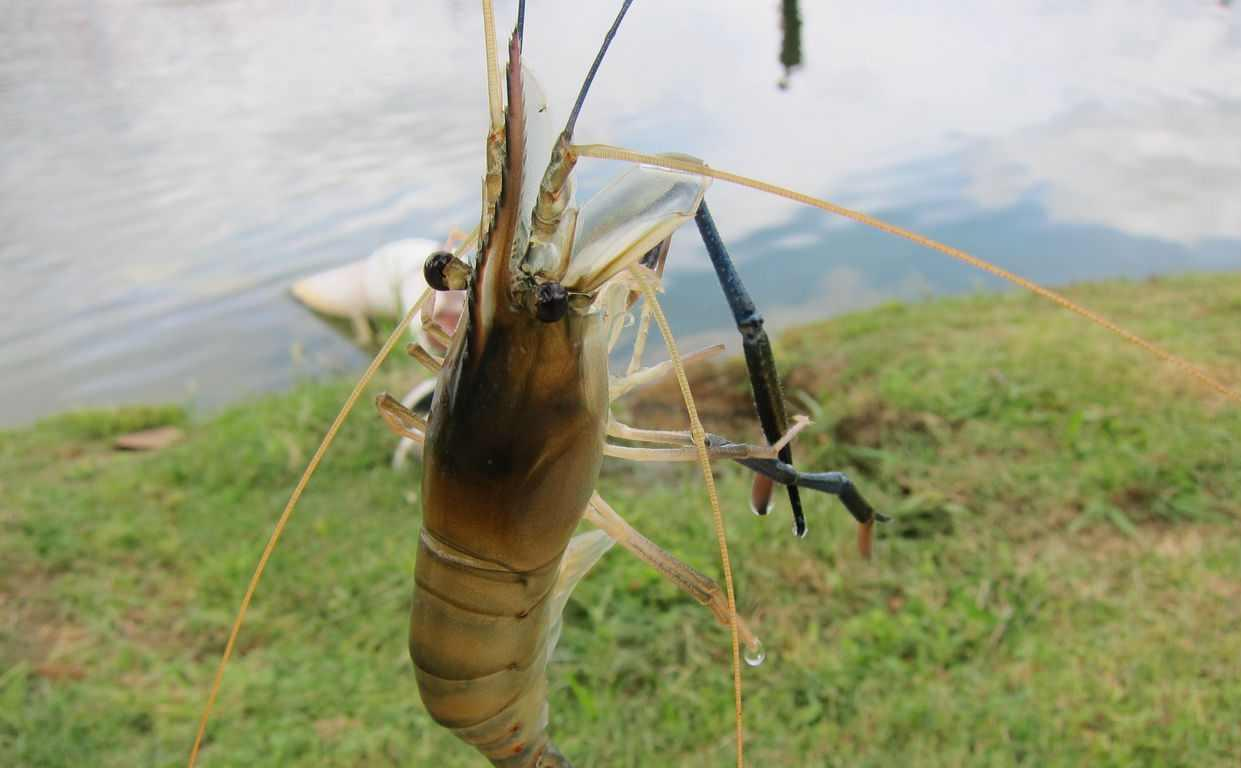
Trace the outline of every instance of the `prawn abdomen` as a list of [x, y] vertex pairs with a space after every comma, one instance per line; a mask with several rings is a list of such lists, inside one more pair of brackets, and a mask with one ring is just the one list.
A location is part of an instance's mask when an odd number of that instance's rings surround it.
[[[539, 766], [569, 766], [549, 742], [546, 667], [560, 634], [562, 610], [572, 589], [614, 541], [601, 530], [575, 536], [557, 561], [535, 571], [519, 572], [501, 569], [448, 546], [424, 530], [416, 567], [416, 585], [411, 619], [410, 648], [422, 700], [433, 718], [483, 753], [496, 766], [504, 768], [535, 768]], [[439, 588], [446, 583], [454, 585], [450, 593]]]

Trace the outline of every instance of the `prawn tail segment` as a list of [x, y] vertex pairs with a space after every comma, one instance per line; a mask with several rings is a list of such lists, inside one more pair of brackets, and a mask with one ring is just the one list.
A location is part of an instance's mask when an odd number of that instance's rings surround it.
[[535, 768], [573, 768], [573, 766], [553, 745], [549, 745], [547, 749], [535, 764]]
[[[418, 578], [411, 631], [411, 650], [422, 698], [433, 717], [483, 754], [498, 768], [573, 768], [571, 764], [550, 741], [546, 667], [561, 633], [563, 608], [575, 586], [614, 542], [603, 530], [574, 536], [551, 573], [508, 574], [507, 589], [523, 593], [511, 618], [494, 614], [496, 595], [478, 600], [471, 581], [504, 579], [495, 571], [488, 573], [465, 562], [460, 553], [444, 551], [445, 545], [424, 532], [418, 559]], [[455, 632], [423, 637], [419, 627], [440, 626], [430, 620], [441, 611], [456, 614]], [[457, 588], [449, 597], [435, 588], [439, 569], [455, 570]], [[494, 663], [486, 663], [484, 669], [471, 670], [480, 660], [509, 659], [493, 672]]]

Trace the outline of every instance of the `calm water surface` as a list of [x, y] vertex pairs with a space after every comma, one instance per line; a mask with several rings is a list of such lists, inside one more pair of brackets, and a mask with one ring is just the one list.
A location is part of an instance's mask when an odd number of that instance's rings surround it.
[[[320, 0], [316, 2], [135, 2], [131, 0], [0, 0], [0, 424], [17, 425], [66, 408], [159, 399], [212, 406], [305, 377], [359, 368], [364, 359], [349, 341], [292, 302], [286, 290], [301, 275], [364, 256], [385, 242], [408, 236], [438, 237], [477, 222], [486, 105], [479, 11], [474, 0]], [[1241, 268], [1241, 23], [1236, 10], [1208, 1], [954, 2], [922, 15], [902, 3], [802, 3], [802, 62], [782, 89], [779, 3], [728, 0], [638, 1], [605, 64], [579, 123], [578, 140], [691, 153], [718, 165], [863, 208], [1049, 283], [1122, 275]], [[707, 196], [757, 298], [774, 326], [903, 298], [1000, 286], [931, 252], [762, 195], [717, 184]], [[527, 57], [563, 114], [615, 9], [613, 3], [529, 0]], [[729, 322], [691, 228], [677, 237], [670, 291], [672, 322], [686, 336], [714, 336]], [[583, 191], [596, 188], [620, 167], [586, 160]], [[510, 26], [514, 3], [499, 3], [500, 24]]]

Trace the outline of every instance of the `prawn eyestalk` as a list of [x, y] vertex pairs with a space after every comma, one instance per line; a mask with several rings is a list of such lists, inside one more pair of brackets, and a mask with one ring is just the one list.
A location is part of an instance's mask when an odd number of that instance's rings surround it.
[[472, 273], [470, 266], [450, 252], [441, 250], [430, 253], [424, 265], [424, 277], [428, 285], [437, 291], [465, 290], [468, 286]]
[[547, 282], [539, 285], [534, 293], [535, 313], [537, 318], [544, 323], [550, 323], [557, 322], [565, 316], [569, 309], [569, 303], [568, 294], [558, 282]]

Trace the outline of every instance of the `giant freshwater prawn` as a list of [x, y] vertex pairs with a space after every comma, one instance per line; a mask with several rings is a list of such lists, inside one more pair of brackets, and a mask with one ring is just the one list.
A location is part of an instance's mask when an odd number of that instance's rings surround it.
[[[422, 488], [423, 525], [418, 545], [409, 645], [420, 694], [431, 716], [500, 767], [547, 768], [572, 765], [551, 742], [546, 670], [560, 632], [563, 607], [576, 584], [613, 543], [619, 543], [712, 611], [731, 636], [738, 766], [744, 763], [740, 659], [742, 646], [758, 649], [757, 634], [739, 618], [711, 460], [734, 460], [756, 473], [750, 504], [761, 515], [769, 510], [775, 483], [786, 487], [798, 537], [807, 532], [798, 489], [834, 494], [859, 524], [859, 549], [869, 554], [873, 524], [883, 520], [843, 472], [804, 472], [793, 464], [792, 441], [806, 421], [789, 418], [762, 318], [740, 280], [704, 198], [713, 178], [787, 198], [914, 241], [1027, 289], [1113, 332], [1237, 403], [1241, 395], [1205, 371], [1058, 294], [957, 249], [834, 204], [738, 174], [718, 170], [685, 155], [658, 155], [602, 145], [574, 145], [574, 128], [595, 75], [632, 1], [625, 0], [597, 55], [563, 129], [552, 124], [541, 87], [521, 60], [526, 3], [520, 3], [502, 84], [491, 1], [483, 0], [490, 121], [479, 227], [453, 252], [432, 253], [425, 266], [427, 282], [436, 291], [465, 290], [467, 305], [442, 359], [419, 347], [410, 352], [439, 376], [431, 410], [425, 419], [386, 394], [376, 400], [380, 415], [394, 432], [423, 445]], [[767, 445], [750, 445], [707, 433], [698, 417], [683, 365], [701, 355], [682, 358], [656, 296], [674, 230], [694, 220], [741, 335], [756, 411]], [[696, 461], [700, 464], [720, 548], [723, 586], [694, 570], [632, 528], [595, 490], [604, 456], [636, 461]], [[430, 289], [401, 321], [352, 392], [294, 490], [247, 588], [209, 693], [188, 764], [195, 764], [223, 675], [260, 577], [308, 481], [370, 378], [417, 316], [429, 323]], [[685, 400], [689, 430], [648, 430], [621, 424], [609, 412], [614, 399], [665, 376], [674, 376]], [[573, 171], [581, 158], [616, 160], [636, 165], [582, 205], [573, 200]], [[609, 376], [608, 354], [639, 301], [641, 310], [632, 362], [623, 376]], [[642, 352], [651, 324], [658, 328], [672, 359], [642, 368]], [[599, 530], [573, 535], [584, 518]]]

